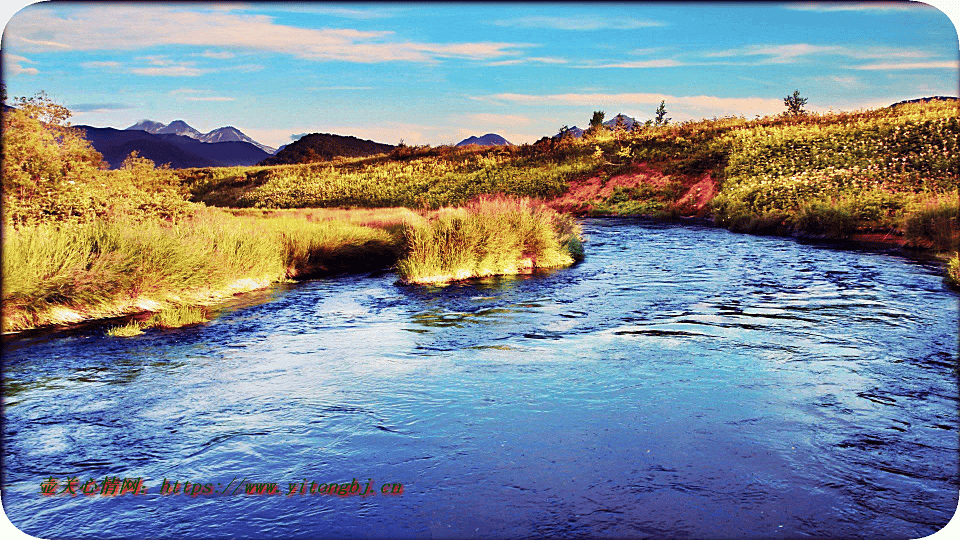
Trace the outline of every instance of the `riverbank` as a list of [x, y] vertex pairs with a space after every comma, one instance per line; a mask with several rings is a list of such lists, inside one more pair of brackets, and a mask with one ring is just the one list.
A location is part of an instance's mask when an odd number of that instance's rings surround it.
[[568, 265], [583, 256], [576, 222], [525, 200], [500, 198], [478, 200], [464, 207], [417, 213], [408, 209], [268, 212], [200, 209], [190, 218], [173, 223], [124, 219], [92, 223], [54, 224], [8, 230], [4, 237], [3, 332], [9, 332], [147, 312], [159, 314], [182, 312], [185, 307], [208, 305], [280, 282], [396, 268], [405, 283], [437, 283], [491, 275], [519, 273], [538, 268]]

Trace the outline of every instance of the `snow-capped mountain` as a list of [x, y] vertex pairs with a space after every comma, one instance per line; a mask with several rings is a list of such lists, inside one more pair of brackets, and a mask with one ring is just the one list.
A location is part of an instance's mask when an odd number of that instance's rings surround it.
[[192, 127], [183, 120], [176, 120], [168, 124], [144, 119], [125, 129], [128, 130], [141, 130], [153, 134], [171, 134], [189, 137], [206, 143], [225, 142], [247, 142], [261, 149], [271, 155], [276, 153], [277, 149], [262, 144], [249, 137], [233, 126], [221, 127], [204, 134]]

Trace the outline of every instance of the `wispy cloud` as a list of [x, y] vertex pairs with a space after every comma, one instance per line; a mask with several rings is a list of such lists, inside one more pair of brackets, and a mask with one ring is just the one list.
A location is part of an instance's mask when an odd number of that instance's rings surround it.
[[90, 69], [91, 68], [118, 68], [122, 66], [121, 62], [113, 61], [92, 61], [88, 62], [85, 62], [81, 64], [82, 67]]
[[929, 6], [918, 2], [886, 2], [879, 1], [875, 2], [847, 2], [827, 3], [815, 2], [792, 4], [782, 6], [786, 9], [801, 11], [826, 12], [880, 12], [909, 11], [921, 9], [933, 9]]
[[131, 73], [148, 76], [162, 76], [185, 77], [196, 77], [210, 72], [211, 70], [182, 65], [174, 65], [176, 66], [148, 67], [134, 68], [130, 69]]
[[[268, 15], [240, 13], [228, 8], [208, 8], [203, 4], [140, 5], [98, 4], [55, 5], [37, 4], [22, 10], [7, 25], [4, 38], [26, 50], [44, 52], [54, 50], [136, 50], [159, 46], [178, 45], [212, 47], [211, 54], [220, 54], [217, 48], [244, 49], [288, 54], [308, 60], [371, 63], [398, 61], [419, 62], [435, 62], [445, 58], [484, 60], [514, 56], [530, 44], [481, 42], [459, 43], [435, 43], [397, 40], [393, 32], [334, 28], [305, 28], [279, 24]], [[175, 70], [148, 70], [146, 74], [186, 74], [194, 71], [182, 68]]]
[[364, 20], [386, 18], [394, 17], [400, 14], [403, 10], [377, 7], [370, 9], [361, 9], [341, 7], [335, 7], [311, 4], [299, 4], [277, 3], [275, 9], [285, 12], [292, 13], [319, 14], [359, 20]]
[[187, 101], [204, 102], [220, 102], [233, 101], [236, 99], [231, 97], [217, 96], [189, 96], [183, 99]]
[[6, 70], [9, 75], [37, 75], [40, 71], [33, 67], [25, 67], [20, 64], [25, 63], [34, 63], [33, 61], [21, 56], [10, 54], [6, 54], [4, 57]]
[[525, 57], [521, 58], [489, 62], [485, 65], [492, 66], [501, 66], [527, 64], [534, 64], [534, 63], [555, 65], [566, 64], [570, 62], [567, 59], [554, 57]]
[[208, 50], [201, 53], [197, 53], [196, 56], [214, 59], [233, 59], [236, 55], [235, 53], [228, 51], [212, 51]]
[[196, 62], [187, 62], [174, 60], [162, 55], [152, 55], [135, 58], [140, 62], [145, 62], [147, 66], [128, 67], [127, 70], [132, 73], [141, 75], [152, 76], [193, 77], [200, 76], [215, 71], [214, 69], [197, 67]]
[[960, 64], [956, 61], [933, 61], [931, 62], [888, 62], [863, 65], [854, 67], [854, 69], [863, 70], [902, 70], [925, 69], [949, 69], [956, 70], [960, 68]]
[[817, 45], [805, 43], [795, 43], [793, 44], [757, 45], [704, 53], [704, 57], [713, 58], [761, 57], [753, 64], [788, 64], [810, 59], [814, 61], [819, 61], [826, 56], [833, 56], [859, 60], [882, 59], [922, 59], [931, 56], [927, 52], [914, 49], [901, 49], [890, 47], [855, 47], [840, 45]]
[[528, 16], [494, 21], [493, 24], [501, 27], [522, 28], [532, 28], [575, 31], [624, 30], [665, 26], [665, 22], [633, 18], [581, 17]]
[[611, 63], [587, 64], [572, 66], [578, 68], [632, 68], [636, 69], [657, 68], [675, 67], [691, 65], [691, 64], [671, 59], [654, 59], [652, 60], [628, 61]]
[[71, 111], [77, 113], [104, 112], [109, 111], [133, 109], [131, 105], [119, 103], [81, 103], [69, 105], [66, 107]]

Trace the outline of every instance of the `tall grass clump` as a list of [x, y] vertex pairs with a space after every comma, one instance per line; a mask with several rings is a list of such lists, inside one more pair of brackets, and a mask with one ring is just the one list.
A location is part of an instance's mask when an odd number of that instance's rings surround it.
[[521, 273], [535, 269], [570, 265], [583, 257], [579, 226], [572, 218], [558, 214], [544, 206], [534, 204], [528, 199], [514, 199], [503, 197], [484, 197], [473, 201], [461, 208], [444, 209], [430, 223], [406, 225], [403, 230], [406, 256], [397, 264], [397, 270], [402, 280], [408, 283], [439, 283], [475, 277]]
[[295, 218], [266, 219], [234, 216], [210, 209], [178, 222], [127, 219], [121, 216], [113, 220], [87, 223], [65, 222], [5, 229], [3, 240], [3, 330], [8, 331], [138, 311], [171, 302], [180, 303], [261, 286], [287, 279], [392, 266], [399, 256], [399, 238], [384, 230], [336, 221], [312, 222]]
[[958, 226], [960, 215], [960, 201], [945, 199], [941, 200], [930, 201], [913, 212], [907, 215], [904, 226], [906, 238], [913, 244], [934, 249], [938, 251], [953, 251], [960, 247], [960, 230]]
[[200, 306], [185, 305], [181, 304], [164, 309], [156, 313], [147, 321], [146, 326], [162, 328], [179, 328], [184, 326], [206, 322], [209, 320], [206, 310]]
[[945, 278], [947, 284], [955, 289], [960, 290], [960, 252], [955, 252], [953, 256], [949, 260], [947, 264], [947, 270]]
[[144, 325], [138, 321], [134, 320], [125, 325], [112, 327], [107, 330], [106, 335], [113, 337], [132, 337], [143, 334]]

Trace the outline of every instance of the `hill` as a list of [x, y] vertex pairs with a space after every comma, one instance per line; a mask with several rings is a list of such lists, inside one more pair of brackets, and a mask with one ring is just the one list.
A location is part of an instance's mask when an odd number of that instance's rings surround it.
[[457, 143], [456, 146], [464, 146], [473, 144], [483, 146], [508, 146], [513, 145], [503, 137], [499, 135], [491, 133], [489, 133], [480, 137], [472, 136]]
[[159, 133], [155, 134], [142, 130], [106, 128], [79, 125], [75, 127], [83, 131], [85, 137], [104, 158], [113, 169], [119, 168], [130, 153], [135, 151], [142, 157], [149, 159], [158, 165], [169, 164], [171, 168], [212, 167], [247, 165], [254, 165], [270, 155], [266, 152], [247, 142], [236, 141], [207, 143], [188, 136]]
[[274, 156], [265, 159], [259, 164], [268, 165], [309, 163], [323, 161], [328, 161], [338, 157], [363, 157], [390, 152], [395, 146], [367, 140], [362, 140], [352, 136], [345, 136], [330, 134], [313, 133], [304, 136], [279, 150]]

